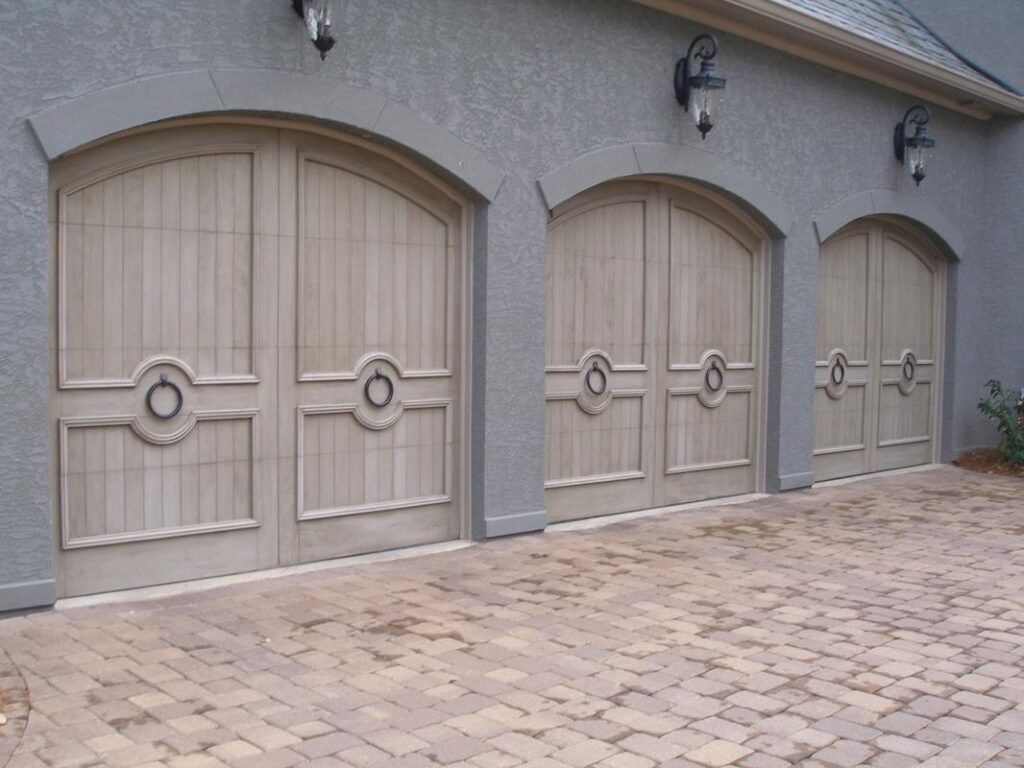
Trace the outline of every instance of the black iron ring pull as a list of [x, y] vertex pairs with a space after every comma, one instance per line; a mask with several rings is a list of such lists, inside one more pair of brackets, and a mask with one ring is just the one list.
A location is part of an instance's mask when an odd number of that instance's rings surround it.
[[[705, 385], [709, 391], [716, 393], [722, 390], [724, 383], [724, 374], [717, 361], [713, 361], [705, 374]], [[714, 385], [710, 382], [712, 373], [717, 374], [717, 381]]]
[[905, 360], [902, 367], [902, 374], [905, 381], [909, 382], [913, 380], [916, 372], [916, 366], [913, 358], [908, 357]]
[[[391, 402], [394, 394], [394, 386], [390, 377], [382, 373], [378, 367], [372, 376], [367, 379], [364, 389], [364, 393], [367, 400], [376, 408], [384, 408]], [[377, 379], [383, 379], [387, 385], [387, 397], [382, 401], [374, 400], [370, 392], [371, 386]]]
[[[179, 387], [174, 383], [169, 380], [166, 373], [161, 373], [158, 381], [151, 386], [148, 390], [145, 399], [146, 407], [153, 416], [159, 419], [165, 420], [170, 419], [177, 415], [181, 410], [183, 406], [183, 395]], [[153, 407], [152, 400], [153, 395], [156, 390], [165, 387], [170, 387], [176, 396], [177, 400], [175, 407], [169, 413], [160, 413]]]
[[[594, 361], [591, 367], [586, 374], [585, 381], [587, 388], [595, 395], [603, 395], [607, 388], [607, 376], [599, 366], [598, 362]], [[600, 387], [596, 388], [593, 383], [592, 376], [596, 373], [600, 378]]]
[[842, 385], [845, 380], [846, 370], [841, 361], [836, 360], [833, 365], [830, 376], [833, 384], [838, 387]]

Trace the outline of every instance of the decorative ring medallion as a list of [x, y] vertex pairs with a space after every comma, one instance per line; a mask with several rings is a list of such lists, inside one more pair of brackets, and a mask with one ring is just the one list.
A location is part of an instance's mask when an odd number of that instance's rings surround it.
[[904, 396], [908, 396], [913, 390], [917, 383], [917, 361], [916, 356], [912, 351], [908, 350], [902, 355], [900, 366], [900, 379], [898, 383], [898, 387], [900, 391]]
[[847, 356], [841, 349], [831, 351], [828, 361], [828, 378], [825, 388], [826, 393], [832, 400], [839, 400], [844, 396], [848, 387], [848, 381], [849, 365]]
[[728, 367], [722, 353], [715, 351], [707, 351], [702, 358], [702, 363], [704, 371], [703, 378], [703, 385], [696, 394], [700, 403], [707, 408], [714, 408], [720, 405], [727, 395], [726, 374]]
[[[145, 397], [145, 404], [148, 411], [155, 417], [162, 420], [169, 420], [178, 414], [181, 410], [183, 406], [183, 395], [181, 389], [174, 383], [170, 381], [166, 373], [161, 373], [158, 381], [153, 384], [148, 390]], [[176, 394], [176, 403], [174, 407], [171, 411], [163, 413], [157, 411], [154, 407], [152, 401], [153, 396], [157, 389], [160, 389], [168, 387]]]

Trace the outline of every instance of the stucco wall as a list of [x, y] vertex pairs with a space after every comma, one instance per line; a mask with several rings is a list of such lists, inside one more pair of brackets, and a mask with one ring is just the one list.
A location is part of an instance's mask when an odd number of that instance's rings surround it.
[[[621, 0], [353, 0], [339, 2], [338, 45], [322, 64], [286, 0], [225, 0], [219, 3], [93, 0], [55, 4], [27, 0], [0, 4], [0, 29], [17, 31], [0, 53], [0, 296], [0, 409], [0, 585], [51, 578], [48, 419], [49, 338], [46, 212], [47, 162], [25, 119], [67, 99], [150, 75], [217, 68], [261, 68], [321, 75], [401, 103], [478, 149], [506, 175], [494, 200], [479, 218], [474, 263], [475, 314], [473, 418], [473, 512], [479, 536], [486, 516], [495, 533], [535, 527], [543, 506], [544, 203], [536, 179], [591, 150], [628, 143], [665, 142], [703, 149], [772, 190], [796, 215], [773, 270], [772, 401], [768, 486], [801, 484], [809, 478], [817, 255], [813, 220], [837, 202], [863, 190], [892, 189], [919, 196], [950, 217], [968, 244], [958, 271], [960, 298], [953, 319], [958, 349], [949, 446], [973, 445], [991, 434], [974, 412], [976, 371], [990, 369], [1001, 355], [995, 343], [985, 344], [992, 291], [1008, 295], [1024, 286], [1021, 270], [1005, 271], [1009, 252], [987, 252], [1014, 241], [982, 237], [986, 227], [997, 226], [978, 190], [986, 187], [993, 127], [942, 109], [934, 109], [933, 133], [941, 144], [933, 169], [919, 190], [892, 158], [891, 130], [913, 98], [723, 34], [718, 69], [729, 78], [725, 111], [705, 143], [675, 102], [670, 84], [674, 63], [701, 27]], [[1022, 137], [1003, 133], [995, 139], [1020, 148]], [[1000, 302], [1007, 323], [1020, 310]]]
[[[962, 308], [973, 334], [962, 341], [957, 368], [958, 387], [976, 399], [988, 378], [999, 378], [1010, 388], [1024, 387], [1024, 287], [1020, 278], [1024, 271], [1024, 217], [1024, 126], [1019, 119], [996, 118], [987, 127], [984, 183], [972, 191], [981, 201], [980, 249], [986, 255], [976, 279], [965, 282]], [[1024, 90], [1024, 48], [1020, 44], [1020, 32], [1024, 27], [1024, 4], [1018, 0], [904, 0], [907, 6], [946, 41], [975, 63], [1019, 90]], [[953, 416], [959, 446], [991, 445], [996, 439], [989, 424], [979, 420], [966, 402]]]

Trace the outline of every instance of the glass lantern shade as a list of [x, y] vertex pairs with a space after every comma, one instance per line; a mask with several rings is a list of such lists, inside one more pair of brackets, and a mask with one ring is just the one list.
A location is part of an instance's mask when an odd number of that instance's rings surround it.
[[336, 42], [332, 32], [332, 5], [331, 0], [293, 0], [293, 6], [297, 14], [302, 18], [308, 37], [320, 53], [321, 60], [325, 59], [327, 52], [333, 48]]

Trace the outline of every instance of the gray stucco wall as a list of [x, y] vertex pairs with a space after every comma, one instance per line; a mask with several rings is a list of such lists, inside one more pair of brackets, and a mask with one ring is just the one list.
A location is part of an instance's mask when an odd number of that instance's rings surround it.
[[[982, 201], [979, 246], [986, 258], [970, 268], [980, 270], [975, 279], [967, 278], [961, 293], [962, 314], [969, 316], [970, 336], [963, 336], [957, 366], [957, 386], [976, 400], [988, 378], [1000, 378], [1005, 385], [1015, 388], [1024, 387], [1024, 294], [1020, 277], [1024, 274], [1024, 257], [1020, 245], [1024, 240], [1024, 124], [1019, 120], [996, 118], [987, 127], [985, 142], [985, 182], [972, 192]], [[972, 62], [1004, 80], [1019, 91], [1024, 91], [1024, 47], [1020, 46], [1019, 33], [1024, 27], [1024, 3], [1019, 0], [903, 0], [909, 9]], [[952, 415], [959, 446], [967, 447], [990, 444], [997, 440], [990, 425], [979, 420], [967, 402]]]
[[[286, 0], [225, 0], [219, 3], [97, 0], [59, 3], [25, 0], [0, 4], [0, 28], [18, 33], [0, 52], [0, 324], [0, 412], [0, 585], [42, 582], [32, 590], [0, 592], [0, 611], [40, 599], [51, 577], [48, 409], [49, 348], [46, 207], [48, 163], [25, 119], [65, 100], [151, 75], [221, 68], [258, 68], [320, 75], [406, 106], [477, 150], [506, 175], [492, 202], [478, 211], [474, 256], [473, 515], [476, 536], [534, 529], [543, 523], [543, 456], [544, 229], [547, 210], [536, 180], [587, 152], [621, 144], [659, 142], [701, 148], [770, 189], [795, 214], [792, 228], [774, 250], [770, 368], [769, 487], [795, 487], [809, 482], [817, 253], [813, 221], [840, 200], [865, 190], [895, 190], [921, 198], [949, 217], [964, 236], [953, 342], [958, 350], [949, 401], [949, 449], [991, 441], [991, 432], [973, 410], [982, 370], [1024, 377], [1020, 364], [1004, 365], [1004, 347], [988, 333], [993, 313], [1001, 323], [1020, 322], [1023, 270], [1011, 270], [1019, 233], [1003, 225], [1018, 199], [1013, 180], [1022, 163], [1020, 125], [999, 128], [935, 108], [932, 131], [940, 143], [935, 166], [919, 190], [891, 156], [891, 127], [915, 99], [723, 34], [718, 69], [729, 78], [725, 111], [705, 143], [675, 102], [671, 87], [672, 66], [701, 27], [619, 0], [350, 0], [340, 4], [338, 45], [322, 64]], [[992, 185], [999, 146], [1016, 158]]]

